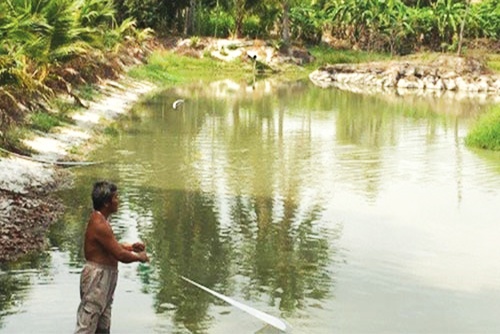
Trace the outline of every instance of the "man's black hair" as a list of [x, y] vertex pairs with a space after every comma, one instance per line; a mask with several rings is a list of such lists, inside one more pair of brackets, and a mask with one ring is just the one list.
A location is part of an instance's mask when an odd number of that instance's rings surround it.
[[117, 186], [111, 182], [105, 181], [100, 181], [95, 183], [93, 188], [92, 195], [93, 206], [94, 210], [100, 210], [106, 203], [110, 203], [114, 194], [117, 192]]

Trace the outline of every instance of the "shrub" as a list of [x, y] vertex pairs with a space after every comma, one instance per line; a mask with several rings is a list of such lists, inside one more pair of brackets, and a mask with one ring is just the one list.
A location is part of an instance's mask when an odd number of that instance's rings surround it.
[[198, 11], [198, 25], [199, 23], [198, 33], [203, 36], [223, 37], [229, 37], [235, 26], [234, 19], [229, 13], [223, 11], [217, 10], [213, 10], [211, 11]]
[[265, 35], [265, 31], [264, 26], [261, 22], [260, 18], [256, 15], [252, 15], [250, 16], [245, 18], [243, 22], [242, 31], [243, 35], [248, 37], [251, 38], [257, 38], [257, 37]]

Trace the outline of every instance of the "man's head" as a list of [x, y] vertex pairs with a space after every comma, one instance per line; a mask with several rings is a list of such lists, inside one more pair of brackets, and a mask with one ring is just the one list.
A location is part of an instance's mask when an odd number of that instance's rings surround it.
[[116, 185], [110, 182], [106, 181], [100, 181], [95, 183], [93, 188], [92, 195], [93, 206], [94, 210], [100, 210], [107, 209], [111, 213], [116, 212], [118, 208], [117, 187]]

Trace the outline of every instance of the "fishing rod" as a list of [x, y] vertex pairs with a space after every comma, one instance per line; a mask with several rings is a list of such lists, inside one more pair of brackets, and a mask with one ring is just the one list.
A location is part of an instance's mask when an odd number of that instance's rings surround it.
[[187, 278], [183, 276], [179, 276], [184, 280], [193, 285], [209, 293], [218, 298], [247, 313], [261, 320], [279, 330], [284, 333], [291, 333], [292, 331], [291, 326], [281, 319], [268, 314], [244, 304], [219, 293], [208, 288]]

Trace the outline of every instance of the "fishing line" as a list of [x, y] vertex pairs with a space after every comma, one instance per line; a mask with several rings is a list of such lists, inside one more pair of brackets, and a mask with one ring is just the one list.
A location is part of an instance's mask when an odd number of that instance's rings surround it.
[[189, 283], [205, 291], [222, 300], [243, 311], [261, 320], [279, 330], [284, 333], [291, 333], [292, 329], [291, 326], [281, 319], [258, 310], [235, 300], [231, 298], [221, 294], [206, 287], [183, 276], [179, 276], [184, 280]]

